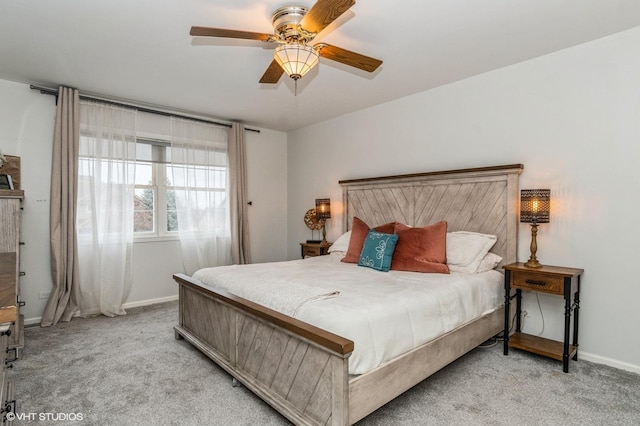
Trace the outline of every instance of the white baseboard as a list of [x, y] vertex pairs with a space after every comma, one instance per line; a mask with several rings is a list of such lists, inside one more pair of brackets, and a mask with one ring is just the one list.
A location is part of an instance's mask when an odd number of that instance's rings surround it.
[[616, 368], [628, 371], [635, 373], [640, 374], [640, 366], [601, 356], [581, 351], [579, 351], [578, 357], [579, 361], [580, 359], [596, 363], [610, 366]]
[[24, 321], [24, 325], [26, 326], [39, 325], [41, 322], [42, 317], [36, 317], [32, 318], [25, 318]]
[[[158, 298], [131, 302], [123, 304], [123, 309], [129, 309], [137, 307], [145, 306], [179, 300], [177, 295]], [[39, 317], [29, 318], [24, 320], [24, 326], [39, 325], [41, 322], [41, 316]], [[77, 314], [73, 316], [78, 316]], [[96, 314], [98, 313], [96, 310]]]
[[142, 306], [146, 306], [161, 303], [169, 302], [178, 300], [178, 295], [176, 295], [159, 298], [153, 299], [142, 300], [142, 301], [131, 302], [123, 304], [123, 309], [128, 309]]

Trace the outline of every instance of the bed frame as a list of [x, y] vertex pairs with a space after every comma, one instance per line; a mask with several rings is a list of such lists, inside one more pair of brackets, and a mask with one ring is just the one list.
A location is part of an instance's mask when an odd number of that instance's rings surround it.
[[[348, 359], [354, 347], [354, 342], [231, 294], [206, 288], [198, 281], [183, 274], [173, 276], [179, 286], [179, 324], [175, 327], [176, 339], [184, 338], [296, 425], [349, 425], [358, 421], [491, 337], [501, 332], [504, 325], [504, 307], [483, 316], [390, 361], [365, 374], [349, 376]], [[346, 231], [355, 215], [373, 227], [393, 220], [414, 226], [421, 226], [447, 219], [449, 231], [464, 230], [497, 235], [497, 242], [492, 251], [504, 258], [503, 263], [516, 262], [519, 186], [519, 176], [523, 169], [521, 164], [340, 181], [343, 191], [343, 224]]]

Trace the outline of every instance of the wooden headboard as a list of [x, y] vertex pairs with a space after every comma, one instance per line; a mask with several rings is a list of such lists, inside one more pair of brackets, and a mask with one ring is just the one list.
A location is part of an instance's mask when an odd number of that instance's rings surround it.
[[498, 240], [491, 251], [503, 257], [503, 264], [515, 262], [517, 255], [518, 212], [519, 198], [519, 176], [524, 168], [522, 164], [509, 165], [371, 178], [345, 180], [339, 181], [343, 191], [343, 227], [346, 232], [351, 225], [354, 215], [372, 227], [393, 221], [397, 221], [412, 226], [424, 226], [443, 220], [448, 221], [448, 231], [470, 231], [496, 235]]

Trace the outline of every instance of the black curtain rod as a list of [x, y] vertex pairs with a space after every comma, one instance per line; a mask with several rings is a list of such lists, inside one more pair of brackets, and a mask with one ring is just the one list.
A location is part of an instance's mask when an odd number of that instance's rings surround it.
[[[80, 99], [96, 101], [122, 107], [134, 108], [140, 111], [159, 115], [177, 117], [205, 123], [218, 125], [231, 128], [232, 124], [218, 122], [174, 113], [143, 107], [133, 104], [129, 104], [86, 95], [79, 94]], [[39, 91], [43, 94], [58, 96], [58, 90], [32, 85], [30, 85], [30, 89]], [[260, 133], [259, 129], [248, 128], [246, 126], [244, 130]]]

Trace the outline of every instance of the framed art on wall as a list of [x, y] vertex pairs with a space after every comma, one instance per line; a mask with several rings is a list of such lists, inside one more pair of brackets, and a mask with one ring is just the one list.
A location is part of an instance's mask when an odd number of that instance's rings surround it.
[[9, 175], [4, 174], [0, 174], [0, 189], [11, 190], [15, 189], [14, 188], [14, 187], [11, 176]]
[[[2, 178], [2, 189], [6, 189], [17, 190], [21, 189], [20, 180], [20, 157], [16, 156], [6, 155], [5, 153], [3, 163], [0, 167], [0, 175], [9, 176], [9, 178]], [[5, 181], [11, 181], [10, 188], [4, 185], [9, 185]]]

